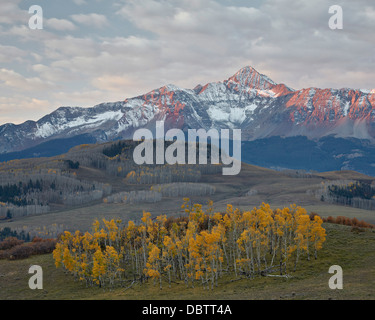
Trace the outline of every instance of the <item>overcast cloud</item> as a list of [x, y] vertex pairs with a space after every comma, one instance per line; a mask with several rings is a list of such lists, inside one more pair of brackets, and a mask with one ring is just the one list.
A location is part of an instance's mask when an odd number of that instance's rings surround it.
[[[225, 80], [245, 65], [250, 65], [276, 82], [298, 89], [310, 87], [357, 88], [373, 89], [375, 69], [375, 5], [373, 0], [346, 0], [333, 2], [324, 0], [266, 0], [262, 1], [230, 0], [131, 0], [115, 1], [93, 0], [39, 1], [39, 5], [43, 8], [44, 30], [30, 30], [27, 25], [31, 16], [27, 10], [38, 1], [1, 0], [0, 7], [0, 124], [11, 122], [17, 124], [29, 119], [36, 120], [61, 106], [76, 106], [89, 107], [103, 102], [118, 101], [148, 92], [169, 83], [186, 88], [192, 88], [199, 84]], [[328, 26], [330, 15], [327, 11], [331, 5], [341, 5], [344, 13], [344, 30], [331, 30]]]

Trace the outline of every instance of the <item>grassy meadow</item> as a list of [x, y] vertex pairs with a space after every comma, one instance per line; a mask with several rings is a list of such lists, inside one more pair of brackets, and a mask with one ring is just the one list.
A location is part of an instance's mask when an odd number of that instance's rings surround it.
[[[192, 300], [265, 300], [322, 300], [331, 299], [370, 300], [375, 299], [375, 232], [368, 230], [364, 232], [353, 232], [350, 227], [325, 223], [324, 226], [327, 232], [327, 240], [318, 255], [318, 260], [302, 260], [296, 272], [289, 273], [290, 278], [268, 277], [258, 277], [252, 280], [245, 278], [234, 279], [225, 275], [220, 279], [218, 287], [213, 290], [205, 290], [198, 285], [194, 288], [188, 288], [182, 283], [173, 283], [170, 289], [166, 282], [162, 290], [150, 281], [143, 285], [137, 284], [129, 288], [102, 289], [97, 287], [86, 287], [84, 283], [75, 281], [71, 275], [67, 274], [61, 269], [56, 269], [52, 254], [33, 256], [27, 259], [14, 261], [0, 260], [0, 300], [26, 299], [71, 300], [83, 299], [108, 300], [177, 300], [181, 299]], [[29, 275], [28, 270], [31, 265], [40, 265], [43, 269], [43, 290], [29, 290], [28, 285]], [[332, 275], [327, 272], [332, 265], [340, 265], [343, 269], [344, 290], [331, 290], [327, 284]]]
[[[215, 290], [205, 290], [199, 286], [188, 288], [182, 283], [173, 283], [170, 289], [166, 282], [162, 290], [150, 281], [143, 285], [136, 284], [129, 288], [102, 289], [95, 287], [88, 288], [61, 269], [56, 269], [52, 254], [32, 256], [26, 259], [13, 261], [0, 260], [0, 300], [23, 299], [75, 299], [122, 299], [126, 300], [159, 299], [167, 300], [178, 299], [196, 300], [213, 299], [228, 300], [299, 299], [338, 299], [367, 300], [375, 298], [375, 231], [353, 232], [350, 227], [325, 223], [327, 239], [318, 255], [318, 260], [301, 261], [296, 272], [290, 274], [289, 278], [266, 276], [253, 279], [243, 278], [233, 279], [233, 275], [224, 275]], [[214, 201], [214, 211], [225, 211], [227, 204], [232, 204], [234, 208], [250, 210], [254, 207], [258, 207], [264, 202], [269, 204], [273, 209], [287, 207], [294, 203], [306, 209], [308, 213], [315, 212], [322, 217], [345, 216], [375, 224], [375, 211], [354, 208], [320, 201], [314, 194], [326, 181], [345, 180], [363, 180], [373, 182], [375, 178], [349, 171], [321, 173], [306, 177], [294, 177], [284, 173], [242, 163], [242, 172], [236, 176], [222, 176], [221, 173], [202, 175], [200, 182], [216, 187], [216, 192], [211, 196], [190, 196], [192, 202], [206, 205], [208, 198]], [[0, 220], [0, 229], [7, 227], [16, 230], [39, 229], [41, 233], [52, 226], [57, 226], [62, 230], [74, 231], [79, 230], [83, 232], [91, 230], [94, 219], [120, 219], [125, 223], [130, 220], [137, 222], [141, 219], [143, 211], [150, 212], [152, 217], [160, 215], [179, 216], [185, 213], [179, 209], [183, 201], [181, 197], [163, 197], [162, 201], [155, 203], [120, 204], [97, 201], [80, 206], [70, 207], [55, 205], [50, 213]], [[101, 170], [86, 166], [81, 166], [73, 172], [79, 179], [111, 184], [114, 192], [137, 190], [150, 190], [152, 185], [135, 185], [127, 183], [123, 178], [109, 175]], [[39, 265], [43, 268], [44, 286], [43, 290], [29, 290], [28, 285], [28, 270], [31, 265]], [[327, 284], [331, 276], [328, 272], [331, 265], [340, 265], [344, 272], [344, 290], [331, 290]], [[15, 162], [14, 166], [25, 166], [20, 162]]]

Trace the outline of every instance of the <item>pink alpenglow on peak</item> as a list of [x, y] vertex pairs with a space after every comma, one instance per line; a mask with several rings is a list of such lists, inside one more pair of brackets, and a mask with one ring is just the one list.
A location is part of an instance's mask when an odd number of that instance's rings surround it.
[[134, 131], [140, 128], [155, 128], [156, 121], [164, 121], [165, 129], [179, 129], [186, 132], [190, 129], [203, 129], [207, 131], [211, 129], [242, 129], [242, 140], [247, 141], [276, 136], [288, 137], [297, 136], [305, 136], [311, 139], [319, 139], [326, 136], [365, 139], [375, 142], [375, 89], [356, 89], [308, 88], [295, 90], [284, 84], [279, 84], [247, 65], [226, 80], [199, 85], [192, 89], [181, 88], [175, 85], [166, 85], [142, 95], [117, 102], [103, 103], [90, 108], [62, 107], [37, 121], [28, 121], [19, 125], [7, 124], [0, 126], [0, 154], [25, 150], [51, 140], [85, 135], [100, 143], [120, 139], [132, 139]]

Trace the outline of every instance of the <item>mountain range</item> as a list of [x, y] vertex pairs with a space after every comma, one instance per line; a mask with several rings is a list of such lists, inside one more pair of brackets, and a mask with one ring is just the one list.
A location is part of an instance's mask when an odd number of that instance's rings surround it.
[[[261, 143], [267, 147], [267, 142], [290, 145], [288, 155], [298, 146], [297, 152], [318, 154], [325, 161], [334, 161], [333, 169], [350, 168], [369, 174], [375, 169], [375, 90], [355, 89], [346, 88], [338, 89], [330, 89], [310, 88], [295, 90], [284, 84], [278, 84], [248, 65], [226, 80], [197, 86], [192, 89], [185, 89], [172, 85], [167, 85], [140, 96], [113, 103], [103, 103], [91, 108], [62, 107], [36, 121], [27, 121], [19, 125], [7, 124], [0, 126], [0, 160], [53, 155], [65, 152], [76, 144], [87, 143], [98, 143], [122, 139], [131, 139], [135, 130], [142, 127], [155, 131], [155, 121], [165, 121], [165, 129], [176, 128], [184, 130], [191, 128], [241, 129], [245, 161], [253, 162], [260, 159], [253, 155]], [[261, 161], [264, 165], [275, 166], [294, 168], [314, 169], [315, 158], [310, 154], [311, 164], [305, 164], [302, 160], [277, 163], [277, 158], [271, 149], [263, 148], [270, 157]], [[327, 149], [322, 157], [322, 147], [328, 140], [330, 145], [337, 143], [344, 145], [337, 154]], [[370, 161], [359, 168], [351, 168], [351, 160], [365, 157]], [[307, 142], [296, 144], [297, 140]]]

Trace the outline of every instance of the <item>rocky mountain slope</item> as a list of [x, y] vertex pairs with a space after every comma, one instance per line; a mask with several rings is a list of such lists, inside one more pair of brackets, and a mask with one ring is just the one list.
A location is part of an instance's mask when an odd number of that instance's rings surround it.
[[305, 136], [310, 139], [318, 139], [331, 135], [338, 137], [375, 140], [375, 90], [343, 89], [327, 89], [311, 88], [294, 90], [286, 85], [276, 83], [266, 76], [261, 74], [252, 67], [244, 67], [227, 80], [197, 86], [193, 89], [183, 89], [170, 84], [140, 96], [113, 103], [103, 103], [91, 108], [62, 107], [37, 121], [28, 121], [20, 125], [8, 124], [0, 126], [0, 154], [21, 151], [55, 139], [68, 139], [84, 135], [97, 142], [132, 138], [133, 133], [137, 128], [144, 127], [155, 130], [155, 121], [164, 119], [166, 130], [170, 128], [203, 128], [207, 130], [211, 128], [242, 128], [242, 140], [249, 141], [276, 136], [283, 137]]

